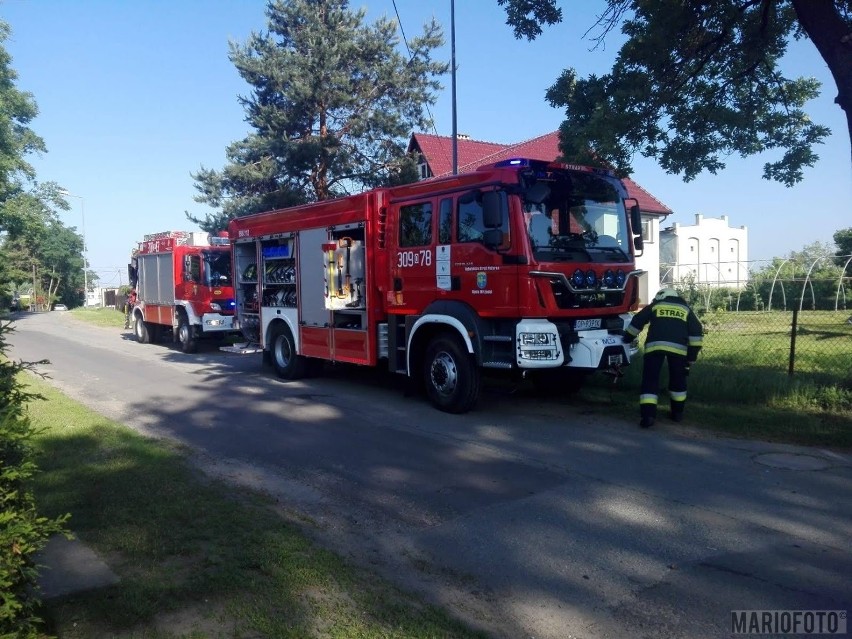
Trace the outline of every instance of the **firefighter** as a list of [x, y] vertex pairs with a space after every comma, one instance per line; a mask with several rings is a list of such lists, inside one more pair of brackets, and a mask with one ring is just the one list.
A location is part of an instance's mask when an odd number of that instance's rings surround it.
[[635, 315], [627, 328], [623, 339], [626, 343], [633, 341], [645, 327], [649, 325], [645, 345], [640, 400], [640, 427], [649, 429], [654, 423], [657, 411], [660, 372], [664, 361], [668, 360], [670, 406], [670, 418], [677, 422], [682, 422], [687, 394], [687, 378], [691, 364], [695, 362], [702, 346], [703, 328], [700, 322], [688, 304], [674, 289], [664, 288], [659, 291], [652, 302]]
[[135, 287], [127, 292], [124, 307], [125, 318], [125, 322], [124, 329], [130, 329], [130, 320], [133, 307], [136, 303], [137, 297]]

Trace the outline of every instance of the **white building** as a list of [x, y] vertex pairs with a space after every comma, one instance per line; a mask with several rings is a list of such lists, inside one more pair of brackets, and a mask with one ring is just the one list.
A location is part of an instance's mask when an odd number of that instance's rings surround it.
[[701, 214], [695, 214], [695, 225], [685, 225], [677, 223], [660, 231], [660, 280], [663, 285], [672, 285], [692, 278], [697, 283], [715, 287], [727, 287], [740, 288], [746, 286], [748, 279], [748, 234], [746, 225], [736, 228], [729, 227], [729, 217], [724, 215], [719, 218], [706, 218]]

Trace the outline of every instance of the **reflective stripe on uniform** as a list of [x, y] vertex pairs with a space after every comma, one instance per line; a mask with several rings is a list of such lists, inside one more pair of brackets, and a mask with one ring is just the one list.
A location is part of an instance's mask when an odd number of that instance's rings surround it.
[[673, 391], [669, 391], [671, 401], [676, 402], [685, 402], [687, 398], [687, 391]]
[[645, 353], [656, 352], [666, 352], [686, 356], [687, 354], [687, 347], [681, 344], [675, 342], [661, 341], [656, 341], [652, 342], [646, 342], [645, 347]]
[[641, 394], [639, 401], [640, 405], [646, 404], [649, 405], [657, 405], [658, 401], [658, 396], [654, 394]]

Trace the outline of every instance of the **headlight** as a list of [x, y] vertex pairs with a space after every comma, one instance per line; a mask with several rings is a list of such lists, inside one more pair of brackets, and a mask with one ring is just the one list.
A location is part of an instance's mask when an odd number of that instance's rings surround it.
[[520, 338], [521, 343], [523, 346], [542, 345], [552, 345], [555, 341], [555, 336], [550, 333], [521, 333]]
[[618, 287], [623, 287], [626, 279], [626, 276], [623, 270], [619, 269], [616, 274], [616, 283]]
[[220, 305], [217, 303], [211, 303], [210, 306], [211, 310], [216, 311], [220, 311], [222, 310]]
[[581, 287], [584, 285], [585, 275], [581, 269], [576, 269], [572, 276], [572, 282], [575, 287]]
[[615, 283], [615, 273], [610, 269], [605, 271], [603, 278], [603, 282], [604, 286], [608, 288], [612, 288]]
[[593, 287], [596, 282], [596, 273], [592, 270], [588, 270], [585, 274], [585, 284], [589, 287]]

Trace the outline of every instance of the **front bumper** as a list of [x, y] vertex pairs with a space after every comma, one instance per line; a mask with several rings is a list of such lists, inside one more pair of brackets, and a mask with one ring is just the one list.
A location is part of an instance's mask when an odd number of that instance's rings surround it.
[[227, 332], [234, 331], [234, 316], [228, 316], [217, 313], [204, 313], [201, 318], [200, 329], [203, 333], [222, 332]]

